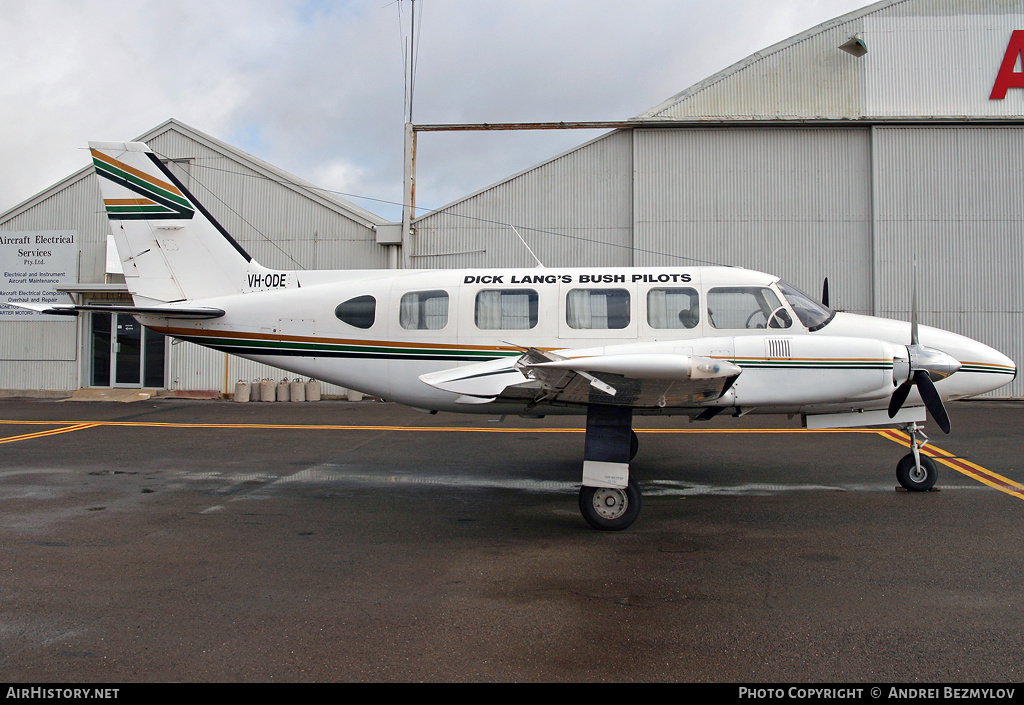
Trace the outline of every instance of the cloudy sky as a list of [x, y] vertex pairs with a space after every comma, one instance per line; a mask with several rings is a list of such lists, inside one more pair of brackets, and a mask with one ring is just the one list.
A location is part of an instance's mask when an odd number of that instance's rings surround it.
[[[411, 0], [0, 0], [0, 213], [21, 202], [89, 163], [84, 149], [88, 140], [121, 141], [132, 139], [172, 117], [391, 219], [400, 217], [404, 107], [404, 54], [412, 13]], [[868, 0], [419, 0], [415, 4], [419, 43], [413, 109], [415, 123], [621, 120], [629, 118], [752, 53], [820, 23], [869, 4]], [[421, 133], [419, 141], [418, 204], [435, 208], [555, 155], [600, 133], [558, 131], [503, 133]]]

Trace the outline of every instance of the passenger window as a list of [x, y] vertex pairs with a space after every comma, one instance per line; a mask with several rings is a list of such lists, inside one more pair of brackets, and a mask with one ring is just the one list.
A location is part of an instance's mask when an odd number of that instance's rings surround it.
[[648, 310], [647, 314], [648, 324], [655, 329], [693, 329], [700, 323], [699, 299], [697, 291], [691, 288], [655, 288], [648, 291], [647, 302]]
[[376, 301], [374, 297], [369, 295], [364, 295], [347, 300], [336, 307], [335, 314], [338, 319], [347, 324], [362, 329], [368, 329], [372, 327], [375, 321], [375, 311]]
[[449, 299], [447, 292], [442, 290], [433, 291], [411, 292], [402, 296], [400, 303], [400, 324], [402, 328], [412, 330], [438, 330], [447, 326]]
[[538, 321], [538, 295], [536, 291], [526, 289], [522, 290], [484, 290], [477, 293], [475, 305], [475, 325], [482, 330], [523, 330], [535, 328]]
[[630, 293], [623, 289], [573, 289], [567, 295], [566, 322], [572, 329], [624, 329], [630, 324]]
[[771, 289], [759, 287], [723, 287], [711, 289], [708, 293], [708, 316], [712, 326], [719, 329], [762, 329], [766, 328], [780, 329], [789, 328], [792, 324], [792, 319], [775, 294]]

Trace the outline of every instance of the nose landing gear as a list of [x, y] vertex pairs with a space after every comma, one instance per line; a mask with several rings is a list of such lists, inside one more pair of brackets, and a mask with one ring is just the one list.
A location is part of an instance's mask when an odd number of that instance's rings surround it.
[[902, 458], [897, 465], [896, 475], [899, 483], [906, 491], [917, 492], [928, 491], [934, 487], [938, 476], [936, 463], [929, 457], [920, 452], [927, 443], [928, 439], [916, 422], [905, 425], [904, 430], [911, 439], [911, 452]]

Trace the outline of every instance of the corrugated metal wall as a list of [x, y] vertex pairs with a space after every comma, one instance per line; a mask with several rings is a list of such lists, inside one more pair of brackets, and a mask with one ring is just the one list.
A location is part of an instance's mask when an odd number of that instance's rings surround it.
[[868, 128], [694, 128], [663, 130], [637, 129], [636, 243], [639, 249], [637, 265], [671, 264], [673, 254], [711, 263], [739, 266], [779, 275], [811, 294], [820, 292], [823, 278], [828, 276], [837, 295], [835, 303], [850, 311], [871, 312], [871, 275], [870, 141]]
[[[1024, 282], [1021, 272], [1024, 252], [1024, 127], [927, 127], [875, 128], [879, 314], [906, 319], [911, 299], [910, 283], [914, 255], [917, 259], [918, 299], [922, 322], [973, 337], [1000, 350], [1020, 364], [1024, 363]], [[996, 392], [998, 396], [1024, 397], [1024, 380], [1019, 376], [1013, 384]]]
[[627, 130], [606, 135], [416, 221], [408, 266], [423, 269], [501, 266], [534, 267], [535, 263], [510, 226], [514, 225], [545, 266], [627, 266], [632, 264], [632, 134]]

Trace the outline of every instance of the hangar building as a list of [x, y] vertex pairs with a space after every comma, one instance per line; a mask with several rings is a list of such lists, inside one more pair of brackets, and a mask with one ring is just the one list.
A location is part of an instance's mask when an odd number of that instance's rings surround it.
[[[589, 142], [411, 222], [400, 258], [395, 254], [396, 226], [172, 119], [139, 138], [164, 156], [197, 194], [212, 193], [208, 207], [261, 263], [280, 268], [367, 268], [392, 266], [400, 259], [417, 268], [533, 266], [533, 259], [508, 226], [513, 223], [546, 266], [599, 266], [725, 264], [772, 272], [814, 293], [828, 276], [834, 308], [906, 319], [915, 262], [922, 323], [970, 335], [1020, 361], [1024, 360], [1024, 277], [1020, 272], [1024, 238], [1024, 0], [883, 0], [808, 30], [742, 60]], [[184, 343], [139, 338], [124, 364], [133, 371], [122, 377], [117, 342], [122, 322], [94, 315], [71, 321], [0, 319], [0, 389], [69, 390], [92, 386], [154, 386], [174, 390], [229, 390], [234, 380], [281, 376], [279, 372]], [[57, 288], [88, 301], [125, 298], [124, 284], [105, 265], [107, 224], [90, 166], [0, 216], [0, 237], [77, 238], [77, 273]], [[995, 394], [1024, 398], [1024, 378]]]
[[[173, 171], [252, 256], [267, 267], [286, 269], [347, 268], [386, 268], [388, 248], [377, 244], [377, 227], [385, 231], [386, 220], [173, 119], [138, 137], [166, 159]], [[0, 307], [0, 390], [62, 393], [88, 387], [165, 389], [180, 392], [231, 392], [237, 380], [282, 379], [285, 372], [187, 343], [174, 343], [141, 327], [131, 315], [93, 313], [74, 318], [48, 316]], [[72, 251], [67, 266], [46, 267], [68, 275], [54, 287], [84, 303], [132, 303], [113, 248], [110, 229], [92, 164], [0, 216], [0, 255], [5, 274], [20, 274], [22, 241], [75, 240], [63, 245]], [[23, 285], [10, 278], [0, 279], [0, 289], [17, 289]], [[338, 389], [326, 385], [323, 393], [339, 393]], [[45, 244], [49, 252], [62, 245]]]

